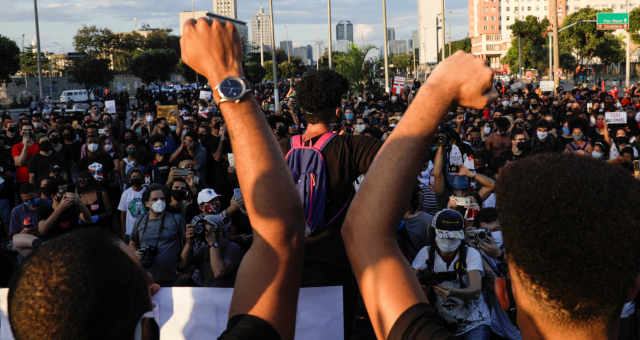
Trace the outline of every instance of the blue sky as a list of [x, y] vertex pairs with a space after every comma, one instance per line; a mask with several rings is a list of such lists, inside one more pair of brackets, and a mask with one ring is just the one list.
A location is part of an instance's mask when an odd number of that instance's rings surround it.
[[[190, 11], [193, 3], [189, 0], [39, 0], [40, 32], [43, 49], [57, 53], [73, 51], [72, 38], [82, 25], [93, 25], [110, 28], [114, 33], [134, 30], [134, 18], [137, 18], [138, 27], [144, 23], [153, 27], [170, 28], [178, 34], [178, 12], [183, 11]], [[327, 0], [273, 0], [277, 42], [288, 37], [296, 45], [309, 43], [320, 40], [326, 41], [327, 9]], [[334, 24], [343, 19], [350, 20], [354, 25], [354, 37], [358, 43], [381, 45], [383, 33], [381, 21], [382, 7], [382, 0], [332, 0], [332, 17]], [[0, 14], [0, 34], [7, 36], [21, 46], [23, 33], [26, 45], [35, 40], [35, 31], [33, 2], [24, 0], [0, 0], [1, 9]], [[412, 31], [417, 28], [417, 0], [387, 0], [388, 26], [396, 28], [396, 39], [409, 39]], [[448, 21], [447, 25], [453, 40], [467, 36], [467, 0], [447, 0]], [[238, 18], [249, 23], [251, 17], [262, 4], [267, 11], [269, 2], [265, 0], [238, 0]], [[212, 0], [195, 0], [196, 10], [212, 10]]]

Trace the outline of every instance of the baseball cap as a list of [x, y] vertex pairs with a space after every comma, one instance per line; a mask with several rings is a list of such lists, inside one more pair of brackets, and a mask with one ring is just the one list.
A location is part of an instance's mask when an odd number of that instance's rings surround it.
[[197, 199], [197, 203], [200, 204], [206, 203], [211, 201], [212, 200], [217, 197], [221, 196], [215, 192], [216, 191], [210, 188], [206, 188], [199, 192]]
[[[440, 231], [446, 232], [447, 231], [462, 231], [464, 227], [464, 220], [462, 215], [458, 211], [450, 209], [445, 209], [438, 212], [434, 217], [432, 221], [432, 226], [437, 232]], [[464, 238], [464, 233], [462, 233], [462, 238]]]

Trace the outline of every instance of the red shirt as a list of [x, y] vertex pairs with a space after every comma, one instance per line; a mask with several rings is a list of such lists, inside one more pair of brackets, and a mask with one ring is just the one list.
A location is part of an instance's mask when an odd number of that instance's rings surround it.
[[[29, 181], [28, 167], [26, 164], [22, 166], [16, 166], [16, 181], [18, 184], [25, 183]], [[38, 145], [35, 143], [28, 147], [27, 152], [27, 158], [25, 164], [34, 156], [39, 153], [40, 150]], [[23, 149], [24, 145], [21, 141], [20, 143], [16, 144], [12, 147], [12, 157], [16, 157], [20, 155]]]

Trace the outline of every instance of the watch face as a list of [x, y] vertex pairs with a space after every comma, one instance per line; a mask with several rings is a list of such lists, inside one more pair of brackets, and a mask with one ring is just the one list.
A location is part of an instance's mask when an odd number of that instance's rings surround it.
[[226, 79], [219, 85], [219, 89], [223, 96], [229, 98], [236, 98], [240, 96], [243, 91], [243, 86], [241, 82], [237, 80], [233, 79]]

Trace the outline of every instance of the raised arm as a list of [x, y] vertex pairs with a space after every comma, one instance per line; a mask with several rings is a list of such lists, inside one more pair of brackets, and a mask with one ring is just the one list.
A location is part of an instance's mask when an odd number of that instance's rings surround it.
[[[245, 204], [254, 233], [254, 238], [251, 248], [244, 257], [238, 271], [230, 312], [230, 316], [249, 314], [265, 320], [275, 328], [283, 339], [294, 339], [295, 319], [303, 253], [304, 221], [302, 206], [279, 147], [263, 115], [258, 113], [258, 107], [252, 95], [248, 94], [240, 103], [226, 102], [219, 105], [225, 120], [236, 162], [237, 175], [245, 200]], [[230, 22], [223, 24], [214, 20], [212, 24], [202, 18], [197, 21], [191, 20], [185, 24], [181, 41], [182, 59], [194, 70], [207, 77], [213, 88], [228, 76], [242, 76], [242, 54], [239, 36]]]
[[[466, 54], [458, 52], [437, 67], [421, 89], [397, 127], [378, 153], [347, 214], [342, 230], [345, 246], [370, 318], [378, 339], [386, 339], [399, 316], [411, 306], [427, 300], [415, 276], [396, 243], [395, 230], [404, 212], [422, 162], [424, 151], [432, 134], [449, 106], [456, 101], [461, 106], [483, 108], [496, 93], [484, 94], [491, 89], [492, 71], [483, 64], [482, 60]], [[380, 206], [381, 200], [388, 203]]]

